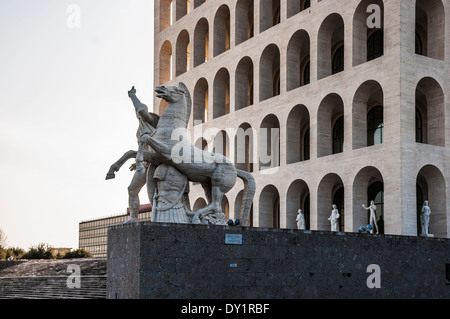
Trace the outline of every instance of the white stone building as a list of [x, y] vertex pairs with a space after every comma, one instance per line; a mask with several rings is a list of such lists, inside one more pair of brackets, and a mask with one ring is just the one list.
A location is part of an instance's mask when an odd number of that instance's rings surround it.
[[[380, 228], [386, 234], [417, 236], [419, 231], [419, 216], [423, 200], [429, 200], [432, 212], [429, 232], [437, 237], [450, 237], [450, 106], [449, 102], [450, 66], [450, 2], [445, 0], [197, 0], [155, 0], [155, 85], [185, 83], [192, 94], [193, 104], [190, 129], [195, 144], [218, 149], [224, 140], [224, 153], [236, 162], [236, 166], [253, 173], [257, 186], [250, 223], [254, 227], [296, 228], [296, 214], [300, 207], [305, 212], [308, 230], [330, 230], [329, 218], [332, 204], [336, 204], [340, 212], [340, 231], [355, 232], [368, 222], [368, 212], [361, 207], [372, 200], [376, 201]], [[234, 218], [239, 210], [243, 184], [240, 180], [224, 199], [223, 205], [230, 218]], [[195, 209], [205, 205], [203, 190], [199, 185], [191, 185], [191, 203]], [[242, 144], [235, 136], [238, 128], [246, 129], [247, 136]], [[162, 112], [166, 105], [155, 97], [154, 109]]]

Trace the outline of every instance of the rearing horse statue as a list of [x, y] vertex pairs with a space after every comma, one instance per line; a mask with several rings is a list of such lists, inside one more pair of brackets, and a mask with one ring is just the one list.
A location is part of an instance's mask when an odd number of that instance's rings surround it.
[[[176, 168], [187, 177], [189, 181], [201, 183], [208, 201], [207, 206], [195, 212], [193, 222], [199, 222], [199, 218], [214, 213], [222, 213], [221, 205], [223, 196], [234, 187], [238, 176], [244, 183], [244, 190], [239, 219], [242, 225], [247, 225], [250, 211], [255, 191], [255, 182], [253, 176], [249, 173], [235, 168], [232, 162], [226, 157], [222, 155], [205, 151], [193, 145], [188, 138], [187, 128], [191, 112], [192, 105], [190, 93], [184, 84], [180, 83], [178, 87], [172, 86], [159, 86], [155, 88], [156, 96], [168, 102], [168, 106], [160, 117], [155, 131], [151, 134], [145, 134], [140, 139], [140, 151], [128, 154], [136, 157], [137, 167], [142, 160], [156, 166], [163, 162]], [[131, 90], [129, 94], [136, 109], [139, 109], [140, 102]], [[142, 146], [145, 142], [151, 147], [146, 151]], [[116, 171], [117, 164], [112, 172], [110, 169], [109, 175]]]

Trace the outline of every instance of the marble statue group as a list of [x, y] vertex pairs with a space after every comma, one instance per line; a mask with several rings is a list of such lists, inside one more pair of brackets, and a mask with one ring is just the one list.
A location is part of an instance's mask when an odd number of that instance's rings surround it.
[[[237, 169], [229, 159], [220, 154], [208, 152], [194, 146], [188, 137], [188, 125], [192, 108], [192, 100], [188, 89], [182, 82], [177, 86], [158, 86], [155, 90], [157, 97], [166, 101], [168, 105], [161, 115], [149, 112], [148, 107], [139, 100], [134, 87], [127, 93], [132, 102], [139, 125], [136, 136], [138, 145], [138, 151], [132, 150], [125, 153], [119, 160], [112, 164], [106, 176], [107, 180], [115, 178], [115, 173], [130, 159], [135, 158], [135, 162], [131, 165], [130, 170], [135, 172], [128, 188], [128, 197], [130, 217], [126, 223], [138, 222], [139, 208], [139, 193], [146, 184], [148, 198], [152, 206], [152, 222], [226, 225], [226, 216], [222, 209], [222, 197], [235, 185], [237, 178], [243, 179], [244, 189], [240, 212], [240, 216], [236, 216], [242, 226], [247, 224], [255, 191], [255, 182], [253, 177], [250, 173]], [[196, 182], [202, 185], [208, 202], [207, 206], [196, 211], [192, 211], [189, 199], [189, 182]]]
[[[377, 207], [374, 201], [372, 200], [367, 208], [364, 204], [362, 206], [364, 210], [369, 211], [369, 224], [366, 226], [361, 226], [358, 232], [367, 232], [373, 234], [374, 230], [379, 235], [379, 227], [377, 221]], [[434, 237], [434, 234], [429, 234], [429, 230], [431, 210], [429, 205], [429, 201], [425, 200], [422, 207], [420, 211], [420, 236], [425, 237]], [[336, 232], [340, 232], [339, 225], [339, 220], [341, 217], [337, 208], [337, 204], [333, 204], [332, 207], [331, 214], [328, 219], [330, 221], [331, 231]], [[305, 217], [301, 209], [298, 209], [298, 213], [296, 219], [297, 225], [297, 229], [302, 230], [306, 230], [305, 223]]]

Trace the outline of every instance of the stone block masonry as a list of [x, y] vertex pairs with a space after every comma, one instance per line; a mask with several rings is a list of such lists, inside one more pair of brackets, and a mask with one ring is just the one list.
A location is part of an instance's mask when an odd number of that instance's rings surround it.
[[450, 262], [450, 239], [409, 237], [403, 236], [278, 229], [174, 224], [142, 223], [112, 226], [108, 229], [107, 298], [113, 299], [281, 299], [316, 298], [450, 298], [449, 266]]

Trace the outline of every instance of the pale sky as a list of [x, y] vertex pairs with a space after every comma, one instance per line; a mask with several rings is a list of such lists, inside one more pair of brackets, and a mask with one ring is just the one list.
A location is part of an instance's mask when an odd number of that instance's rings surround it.
[[[45, 243], [55, 247], [78, 247], [78, 223], [83, 220], [124, 213], [128, 205], [127, 187], [133, 174], [128, 169], [132, 161], [125, 164], [114, 180], [105, 181], [107, 170], [125, 151], [136, 148], [137, 119], [127, 93], [131, 86], [136, 86], [138, 97], [152, 109], [153, 85], [153, 0], [0, 0], [0, 227], [8, 236], [8, 246], [20, 247], [26, 250], [31, 246]], [[69, 28], [76, 25], [75, 11], [67, 11], [71, 3], [80, 9], [80, 28]], [[149, 201], [141, 196], [142, 204]]]

